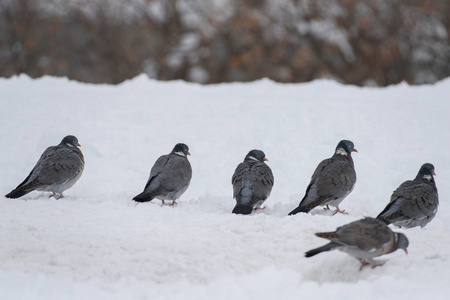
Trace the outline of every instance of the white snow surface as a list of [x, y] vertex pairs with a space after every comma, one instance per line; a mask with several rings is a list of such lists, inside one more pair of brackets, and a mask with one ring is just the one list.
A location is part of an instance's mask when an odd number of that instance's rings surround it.
[[[63, 79], [47, 77], [35, 80], [22, 76], [0, 80], [0, 189], [4, 196], [26, 177], [46, 147], [58, 144], [65, 135], [72, 134], [78, 136], [86, 162], [85, 170], [79, 182], [58, 201], [48, 198], [48, 193], [34, 192], [15, 200], [3, 198], [0, 203], [0, 299], [326, 299], [448, 299], [450, 271], [450, 158], [448, 151], [450, 144], [450, 79], [434, 85], [413, 87], [403, 84], [382, 89], [345, 86], [329, 80], [321, 80], [303, 84], [280, 84], [265, 80], [255, 82], [204, 86], [182, 82], [158, 82], [141, 76], [117, 86], [83, 84]], [[376, 216], [386, 205], [393, 190], [405, 180], [414, 178], [420, 166], [427, 162], [434, 163], [437, 175], [436, 180], [441, 202], [437, 216], [425, 229], [393, 229], [405, 233], [410, 240], [409, 255], [399, 250], [380, 259], [388, 260], [382, 268], [360, 270], [358, 261], [342, 252], [333, 251], [305, 259], [304, 252], [325, 243], [314, 232], [327, 231], [365, 216]], [[321, 160], [331, 156], [340, 139], [351, 139], [360, 153], [353, 155], [358, 178], [355, 189], [340, 205], [351, 214], [331, 216], [319, 208], [310, 213], [287, 217], [288, 212], [298, 205], [315, 168]], [[142, 204], [132, 203], [131, 198], [143, 190], [152, 165], [160, 155], [168, 153], [178, 141], [190, 146], [193, 175], [191, 185], [176, 207], [162, 206], [158, 200]], [[275, 177], [275, 184], [265, 210], [246, 216], [233, 215], [231, 176], [248, 151], [255, 148], [264, 150]]]

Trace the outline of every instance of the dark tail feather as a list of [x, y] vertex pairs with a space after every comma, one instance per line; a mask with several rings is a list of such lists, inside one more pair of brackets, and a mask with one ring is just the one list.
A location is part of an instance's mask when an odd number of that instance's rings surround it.
[[14, 199], [19, 198], [32, 191], [34, 190], [32, 189], [24, 189], [19, 187], [15, 189], [6, 195], [4, 196], [7, 198], [9, 198]]
[[133, 198], [134, 201], [139, 202], [148, 202], [154, 199], [153, 198], [150, 194], [149, 194], [145, 192], [143, 192]]
[[390, 221], [385, 219], [384, 216], [382, 216], [381, 214], [376, 217], [376, 218], [382, 221], [388, 225], [392, 223]]
[[253, 210], [253, 208], [252, 206], [244, 205], [236, 205], [233, 210], [232, 213], [237, 214], [245, 214], [243, 215], [251, 214]]
[[332, 243], [329, 243], [325, 245], [308, 251], [305, 253], [305, 257], [311, 257], [316, 255], [322, 252], [329, 251], [334, 249], [334, 247]]
[[306, 213], [307, 213], [312, 209], [310, 209], [303, 207], [299, 207], [301, 206], [298, 207], [289, 213], [289, 215], [294, 215], [301, 212]]

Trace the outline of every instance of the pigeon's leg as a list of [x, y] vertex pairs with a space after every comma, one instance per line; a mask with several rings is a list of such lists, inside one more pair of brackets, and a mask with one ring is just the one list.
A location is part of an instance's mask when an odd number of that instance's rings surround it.
[[370, 263], [365, 261], [361, 261], [361, 265], [359, 271], [360, 271], [366, 266], [368, 266], [372, 264]]
[[165, 201], [164, 200], [160, 200], [162, 201], [162, 205], [165, 205]]
[[338, 213], [349, 215], [348, 214], [345, 210], [340, 210], [338, 206], [337, 205], [335, 212], [334, 210], [333, 215], [337, 214]]
[[330, 210], [328, 203], [323, 209], [326, 210]]
[[172, 207], [177, 204], [176, 201], [177, 200], [173, 200], [171, 204], [169, 205], [172, 206]]
[[64, 198], [63, 194], [58, 194], [54, 192], [51, 193], [53, 194], [49, 196], [49, 198], [53, 197], [57, 200], [63, 198]]
[[253, 209], [254, 211], [259, 210], [264, 210], [265, 209], [265, 205], [264, 207], [254, 207]]
[[371, 264], [371, 268], [373, 269], [380, 266], [383, 266], [385, 262], [383, 261], [373, 261]]

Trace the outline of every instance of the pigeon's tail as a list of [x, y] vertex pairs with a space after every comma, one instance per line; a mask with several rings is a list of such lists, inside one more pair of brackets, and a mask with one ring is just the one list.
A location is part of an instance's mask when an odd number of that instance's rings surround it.
[[9, 198], [14, 199], [19, 198], [33, 191], [33, 189], [25, 189], [22, 187], [18, 187], [6, 195], [4, 196], [7, 198]]
[[311, 257], [316, 255], [322, 252], [329, 251], [334, 249], [334, 247], [333, 243], [329, 243], [325, 245], [308, 251], [305, 253], [305, 257]]
[[237, 204], [234, 208], [232, 212], [232, 213], [237, 214], [245, 214], [243, 215], [251, 214], [253, 210], [253, 207], [248, 205], [239, 205]]
[[308, 213], [311, 209], [304, 207], [298, 206], [298, 207], [294, 209], [294, 210], [289, 213], [289, 215], [294, 215], [298, 213]]
[[133, 198], [134, 201], [139, 202], [148, 202], [152, 200], [153, 200], [153, 198], [149, 193], [143, 192]]
[[384, 218], [386, 217], [382, 216], [382, 214], [381, 214], [376, 217], [377, 219], [382, 221], [388, 225], [392, 223], [392, 222]]

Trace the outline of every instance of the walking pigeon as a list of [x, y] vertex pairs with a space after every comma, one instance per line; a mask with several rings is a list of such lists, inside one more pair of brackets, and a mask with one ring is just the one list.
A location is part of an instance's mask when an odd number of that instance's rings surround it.
[[420, 169], [415, 179], [404, 182], [394, 191], [391, 197], [390, 202], [382, 212], [376, 217], [388, 223], [396, 226], [410, 228], [418, 226], [425, 227], [436, 215], [439, 203], [438, 194], [433, 175], [435, 176], [434, 167], [431, 163], [425, 163]]
[[162, 156], [158, 158], [151, 170], [149, 178], [143, 192], [133, 198], [134, 201], [141, 202], [147, 202], [152, 200], [155, 198], [161, 200], [164, 205], [165, 200], [172, 200], [172, 205], [176, 204], [176, 200], [186, 191], [189, 186], [192, 176], [192, 169], [190, 163], [187, 158], [187, 155], [190, 155], [188, 146], [184, 144], [180, 143], [175, 145], [171, 153]]
[[378, 219], [366, 217], [366, 218], [356, 221], [350, 223], [338, 228], [333, 232], [316, 233], [317, 236], [331, 241], [323, 246], [309, 251], [305, 253], [305, 257], [311, 257], [319, 253], [336, 249], [345, 252], [359, 260], [361, 263], [360, 271], [365, 266], [370, 265], [374, 268], [383, 265], [383, 262], [376, 262], [373, 258], [394, 252], [398, 249], [403, 249], [407, 255], [407, 249], [409, 242], [407, 238], [404, 234], [391, 231], [385, 223]]
[[251, 150], [245, 157], [243, 162], [238, 165], [232, 178], [233, 192], [233, 196], [236, 200], [236, 205], [231, 213], [238, 214], [250, 214], [255, 209], [259, 209], [260, 207], [269, 196], [274, 183], [274, 178], [270, 167], [263, 162], [268, 160], [263, 152], [259, 150]]
[[300, 212], [307, 213], [315, 207], [326, 205], [325, 209], [329, 210], [329, 205], [337, 208], [333, 214], [340, 213], [346, 213], [345, 210], [340, 210], [339, 205], [350, 193], [353, 189], [356, 181], [356, 175], [353, 160], [351, 156], [351, 152], [359, 152], [354, 147], [353, 141], [343, 140], [338, 143], [335, 153], [332, 157], [324, 160], [318, 165], [307, 188], [305, 195], [296, 209], [289, 213], [289, 215], [294, 215]]
[[18, 185], [15, 189], [5, 196], [7, 198], [19, 198], [30, 192], [35, 190], [40, 191], [48, 191], [53, 193], [50, 197], [57, 199], [63, 198], [63, 192], [73, 186], [81, 176], [85, 165], [83, 155], [79, 147], [78, 139], [75, 136], [69, 135], [63, 138], [60, 145], [48, 147], [43, 153], [35, 166], [30, 173], [22, 183]]

